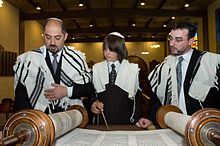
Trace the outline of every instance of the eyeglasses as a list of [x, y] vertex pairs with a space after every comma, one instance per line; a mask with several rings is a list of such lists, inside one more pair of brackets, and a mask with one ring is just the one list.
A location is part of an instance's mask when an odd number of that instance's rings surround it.
[[173, 41], [177, 43], [180, 43], [186, 40], [187, 40], [189, 39], [184, 39], [180, 37], [176, 37], [174, 38], [170, 35], [167, 36], [168, 41], [171, 41], [169, 42]]

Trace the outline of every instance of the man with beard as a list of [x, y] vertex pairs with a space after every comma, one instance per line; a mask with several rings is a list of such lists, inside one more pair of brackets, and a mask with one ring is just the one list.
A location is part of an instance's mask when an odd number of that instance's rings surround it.
[[[197, 27], [193, 24], [188, 22], [180, 22], [174, 25], [168, 37], [170, 51], [170, 55], [166, 57], [164, 61], [160, 64], [150, 73], [148, 77], [154, 93], [156, 94], [158, 98], [151, 98], [150, 108], [149, 110], [151, 114], [149, 118], [151, 121], [155, 122], [155, 117], [157, 109], [162, 105], [174, 105], [180, 108], [183, 114], [190, 115], [203, 108], [216, 108], [220, 109], [220, 55], [208, 52], [202, 52], [195, 49], [191, 47], [194, 41], [194, 37], [197, 31]], [[148, 119], [141, 119], [137, 125], [141, 127], [146, 127], [150, 123]]]
[[38, 49], [27, 52], [18, 56], [17, 61], [13, 68], [15, 73], [15, 82], [14, 86], [15, 90], [15, 106], [16, 110], [25, 109], [37, 109], [42, 111], [48, 114], [52, 113], [59, 112], [66, 110], [70, 105], [78, 104], [83, 106], [82, 101], [83, 97], [88, 97], [95, 96], [94, 89], [91, 80], [91, 75], [85, 60], [85, 56], [79, 51], [74, 50], [70, 49], [64, 45], [64, 43], [68, 35], [64, 26], [63, 21], [57, 18], [50, 18], [45, 21], [43, 28], [44, 45]]

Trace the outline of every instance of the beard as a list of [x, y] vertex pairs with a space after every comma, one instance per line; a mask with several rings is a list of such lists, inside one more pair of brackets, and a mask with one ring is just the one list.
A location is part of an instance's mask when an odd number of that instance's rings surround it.
[[60, 50], [58, 46], [54, 45], [50, 45], [47, 47], [50, 52], [54, 54], [58, 53]]
[[176, 47], [172, 46], [170, 46], [169, 49], [170, 54], [176, 56], [177, 56], [182, 54], [183, 53], [179, 51]]

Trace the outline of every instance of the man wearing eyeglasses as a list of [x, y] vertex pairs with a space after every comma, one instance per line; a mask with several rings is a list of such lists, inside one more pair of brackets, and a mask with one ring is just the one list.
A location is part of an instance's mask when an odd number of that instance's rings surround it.
[[[195, 49], [191, 47], [194, 41], [194, 37], [197, 31], [197, 27], [189, 22], [180, 22], [175, 24], [171, 30], [168, 37], [170, 55], [166, 57], [164, 61], [159, 65], [150, 73], [148, 77], [153, 91], [157, 96], [159, 98], [152, 98], [149, 111], [151, 112], [149, 119], [155, 122], [155, 114], [158, 108], [162, 105], [174, 105], [180, 108], [183, 114], [190, 115], [203, 108], [216, 108], [220, 109], [220, 55], [208, 52], [202, 52]], [[137, 125], [141, 127], [146, 127], [150, 122], [146, 119], [141, 119]]]

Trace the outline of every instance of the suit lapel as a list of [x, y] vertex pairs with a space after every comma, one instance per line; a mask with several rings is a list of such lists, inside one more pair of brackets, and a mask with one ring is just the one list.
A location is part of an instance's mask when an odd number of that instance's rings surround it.
[[61, 53], [60, 61], [59, 61], [57, 69], [56, 74], [53, 73], [53, 68], [50, 60], [49, 53], [47, 50], [46, 58], [45, 59], [48, 66], [54, 79], [55, 83], [58, 83], [59, 85], [60, 81], [61, 67], [62, 58], [62, 54]]

